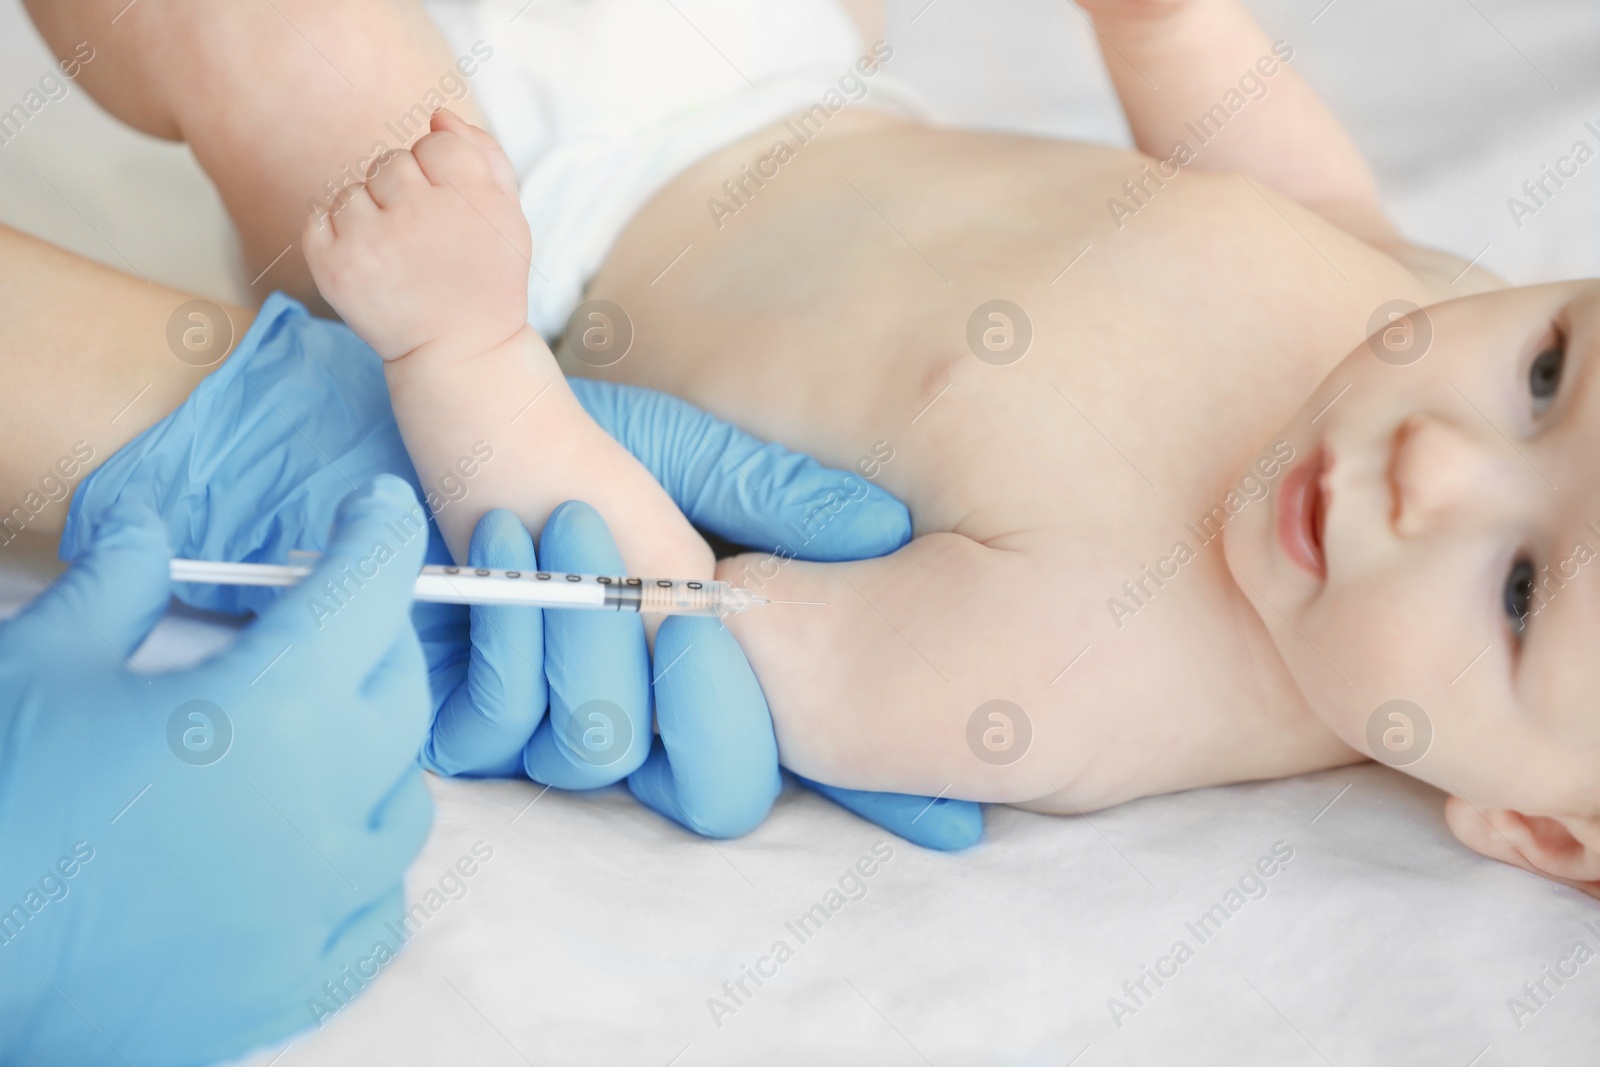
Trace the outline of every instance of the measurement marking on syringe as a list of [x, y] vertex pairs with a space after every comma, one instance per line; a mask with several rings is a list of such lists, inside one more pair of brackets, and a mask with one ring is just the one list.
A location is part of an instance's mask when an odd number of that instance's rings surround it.
[[[557, 610], [568, 609], [604, 610], [663, 615], [677, 614], [719, 617], [739, 613], [769, 602], [763, 597], [718, 580], [680, 580], [548, 572], [529, 572], [476, 567], [428, 565], [422, 568], [414, 583], [413, 595], [419, 602], [520, 606]], [[312, 567], [177, 559], [170, 563], [172, 581], [216, 584], [285, 587], [315, 575]]]

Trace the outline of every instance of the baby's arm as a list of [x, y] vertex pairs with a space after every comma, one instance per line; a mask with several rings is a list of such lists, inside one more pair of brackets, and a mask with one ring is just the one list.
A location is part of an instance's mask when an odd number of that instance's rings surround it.
[[[1303, 204], [1354, 235], [1380, 247], [1400, 240], [1383, 212], [1374, 178], [1362, 155], [1336, 117], [1290, 65], [1294, 42], [1272, 42], [1239, 0], [1077, 0], [1095, 21], [1103, 55], [1140, 151], [1165, 160], [1182, 141], [1195, 153], [1192, 168], [1245, 173]], [[1201, 144], [1196, 127], [1209, 139]]]
[[551, 511], [565, 499], [585, 499], [606, 518], [630, 573], [688, 578], [710, 576], [712, 554], [659, 485], [580, 408], [544, 341], [526, 323], [526, 288], [530, 239], [510, 164], [490, 136], [445, 111], [410, 151], [397, 151], [341, 212], [307, 222], [302, 241], [317, 285], [346, 322], [383, 357], [396, 419], [425, 489], [461, 480], [463, 462], [472, 472], [465, 497], [438, 510], [437, 520], [455, 559], [463, 562], [477, 518], [494, 507], [510, 508], [530, 530], [540, 530]]
[[[1038, 590], [1036, 566], [1021, 553], [986, 546], [954, 533], [925, 534], [890, 556], [856, 562], [812, 563], [758, 554], [720, 560], [716, 576], [781, 602], [726, 619], [768, 694], [783, 765], [808, 778], [844, 787], [1000, 802], [1034, 801], [1073, 781], [1075, 750], [1058, 729], [1061, 693], [1050, 691], [1048, 673], [1036, 670], [1042, 646], [1056, 652], [1037, 612], [1019, 611], [1018, 590]], [[969, 726], [977, 708], [996, 699], [1012, 701], [1030, 717], [1031, 737], [1012, 735], [1024, 760], [982, 760], [970, 742]], [[1006, 726], [984, 719], [985, 729]]]
[[1446, 285], [1457, 296], [1504, 287], [1502, 282], [1487, 271], [1453, 254], [1417, 246], [1406, 241], [1385, 216], [1371, 169], [1338, 120], [1284, 58], [1292, 55], [1293, 42], [1271, 42], [1239, 0], [1076, 0], [1094, 19], [1104, 57], [1140, 150], [1162, 161], [1172, 157], [1179, 141], [1195, 153], [1190, 161], [1174, 160], [1188, 168], [1246, 174], [1306, 206], [1340, 228], [1389, 255], [1423, 279]]

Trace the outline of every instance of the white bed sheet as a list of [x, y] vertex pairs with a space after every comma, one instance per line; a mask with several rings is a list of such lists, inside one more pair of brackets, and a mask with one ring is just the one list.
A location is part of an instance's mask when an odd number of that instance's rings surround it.
[[[1292, 779], [1149, 799], [1086, 818], [1056, 819], [993, 808], [985, 844], [959, 857], [917, 851], [801, 791], [788, 790], [765, 826], [741, 841], [712, 844], [690, 838], [614, 790], [586, 796], [545, 793], [526, 783], [433, 782], [439, 820], [409, 880], [417, 898], [480, 839], [495, 850], [460, 897], [443, 905], [366, 995], [283, 1053], [277, 1064], [571, 1063], [676, 1065], [756, 1063], [927, 1064], [1436, 1064], [1451, 1067], [1591, 1062], [1600, 1043], [1600, 961], [1590, 963], [1518, 1027], [1506, 1002], [1581, 939], [1600, 949], [1600, 904], [1521, 872], [1467, 855], [1442, 825], [1440, 794], [1389, 770], [1369, 765]], [[1574, 0], [1260, 0], [1257, 11], [1348, 121], [1373, 159], [1395, 214], [1411, 235], [1481, 260], [1517, 282], [1600, 274], [1600, 163], [1593, 164], [1518, 230], [1504, 200], [1600, 122], [1600, 7]], [[126, 270], [223, 298], [248, 294], [219, 205], [185, 151], [118, 129], [75, 90], [0, 149], [0, 219]], [[1084, 137], [1126, 136], [1082, 19], [1059, 0], [910, 0], [892, 12], [897, 69], [950, 121]], [[14, 0], [0, 0], [0, 109], [19, 99], [50, 62]], [[1279, 841], [1294, 857], [1204, 945], [1187, 927]], [[894, 854], [807, 942], [786, 927], [883, 840]], [[183, 662], [228, 639], [225, 631], [175, 617], [141, 653], [152, 664]], [[1117, 1026], [1106, 1003], [1182, 938], [1195, 954]], [[780, 939], [795, 953], [718, 1027], [708, 1006]]]

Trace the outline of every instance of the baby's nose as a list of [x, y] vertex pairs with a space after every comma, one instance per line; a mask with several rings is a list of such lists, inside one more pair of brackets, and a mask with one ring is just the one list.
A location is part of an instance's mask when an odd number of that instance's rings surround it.
[[1390, 468], [1396, 532], [1405, 537], [1422, 536], [1444, 523], [1506, 515], [1529, 490], [1523, 472], [1500, 450], [1435, 417], [1420, 415], [1408, 419], [1396, 430]]

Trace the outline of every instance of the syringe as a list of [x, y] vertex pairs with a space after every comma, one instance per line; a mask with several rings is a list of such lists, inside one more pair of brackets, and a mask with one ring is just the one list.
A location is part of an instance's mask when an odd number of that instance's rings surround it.
[[[491, 605], [520, 605], [543, 608], [629, 611], [649, 614], [719, 616], [739, 613], [770, 602], [766, 598], [721, 581], [653, 579], [431, 565], [423, 567], [416, 581], [414, 599], [425, 602]], [[312, 575], [314, 567], [299, 565], [257, 564], [173, 559], [170, 568], [172, 581], [230, 585], [291, 586]], [[347, 581], [342, 590], [336, 585], [342, 596], [352, 591]], [[350, 575], [357, 580], [367, 576]]]

